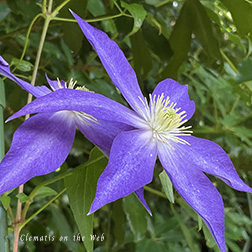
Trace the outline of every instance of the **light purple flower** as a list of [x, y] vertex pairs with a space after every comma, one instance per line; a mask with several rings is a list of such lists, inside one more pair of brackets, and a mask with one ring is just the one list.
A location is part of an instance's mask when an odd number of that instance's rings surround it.
[[[96, 51], [107, 72], [115, 85], [121, 92], [124, 97], [134, 110], [139, 119], [135, 121], [134, 129], [120, 133], [113, 142], [108, 164], [98, 181], [96, 195], [91, 207], [90, 214], [108, 203], [116, 200], [136, 191], [140, 200], [143, 199], [143, 186], [151, 182], [153, 177], [153, 171], [157, 156], [177, 191], [198, 214], [202, 217], [215, 239], [222, 252], [226, 251], [224, 233], [224, 208], [221, 196], [215, 187], [203, 172], [217, 176], [233, 188], [238, 190], [252, 192], [251, 188], [240, 179], [230, 159], [221, 147], [211, 141], [194, 137], [189, 126], [183, 126], [191, 117], [195, 110], [195, 104], [189, 98], [186, 84], [182, 86], [173, 80], [167, 79], [159, 83], [149, 98], [149, 103], [143, 96], [140, 90], [135, 73], [117, 44], [113, 41], [103, 32], [93, 27], [72, 12], [83, 32]], [[147, 207], [146, 203], [142, 203]]]
[[[129, 120], [130, 117], [136, 117], [131, 110], [101, 95], [84, 90], [73, 89], [75, 84], [72, 80], [68, 85], [63, 81], [53, 81], [47, 78], [49, 84], [53, 91], [45, 86], [34, 86], [18, 78], [11, 73], [7, 62], [0, 56], [0, 74], [6, 76], [14, 81], [24, 89], [37, 97], [32, 103], [39, 102], [39, 108], [46, 107], [46, 111], [35, 111], [40, 113], [31, 117], [19, 126], [13, 136], [13, 140], [10, 149], [0, 164], [0, 194], [18, 186], [24, 183], [34, 176], [43, 175], [51, 172], [57, 169], [65, 160], [72, 146], [77, 126], [87, 139], [96, 144], [108, 157], [113, 140], [121, 131], [132, 129], [134, 125], [130, 126], [133, 119]], [[25, 106], [21, 111], [25, 112], [21, 115], [35, 113]], [[9, 120], [18, 117], [21, 113], [17, 113], [8, 119]], [[43, 99], [51, 99], [51, 103], [43, 103]], [[123, 110], [123, 116], [120, 115]], [[116, 117], [116, 122], [113, 118]]]

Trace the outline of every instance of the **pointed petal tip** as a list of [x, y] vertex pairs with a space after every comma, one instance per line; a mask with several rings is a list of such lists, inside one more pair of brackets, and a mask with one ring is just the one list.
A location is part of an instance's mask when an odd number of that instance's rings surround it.
[[4, 65], [5, 66], [9, 66], [7, 62], [6, 62], [2, 56], [0, 56], [0, 64]]

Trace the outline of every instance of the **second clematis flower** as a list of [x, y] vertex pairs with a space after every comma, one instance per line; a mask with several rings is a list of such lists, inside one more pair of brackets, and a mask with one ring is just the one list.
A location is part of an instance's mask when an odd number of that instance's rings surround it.
[[182, 86], [172, 79], [167, 79], [159, 83], [149, 97], [149, 102], [143, 96], [139, 87], [135, 73], [117, 44], [104, 33], [88, 24], [74, 13], [73, 14], [83, 32], [95, 50], [111, 79], [138, 116], [137, 126], [132, 130], [120, 133], [113, 142], [108, 164], [98, 181], [96, 195], [91, 207], [90, 214], [109, 202], [114, 201], [135, 191], [142, 191], [143, 186], [151, 182], [153, 177], [153, 171], [157, 156], [176, 189], [189, 205], [202, 217], [212, 234], [222, 252], [226, 252], [224, 233], [224, 208], [221, 196], [215, 187], [204, 173], [205, 172], [216, 176], [235, 189], [242, 191], [252, 192], [251, 188], [240, 179], [229, 157], [220, 146], [210, 141], [192, 136], [191, 126], [183, 126], [192, 116], [195, 110], [195, 103], [190, 100], [187, 90], [187, 86]]
[[[127, 108], [99, 94], [91, 92], [84, 88], [80, 88], [74, 89], [76, 83], [71, 80], [68, 84], [60, 80], [53, 81], [47, 78], [48, 83], [52, 90], [44, 86], [34, 86], [20, 79], [11, 73], [7, 62], [0, 56], [0, 74], [5, 76], [11, 79], [24, 89], [40, 99], [42, 97], [51, 97], [53, 102], [49, 104], [44, 103], [39, 106], [46, 106], [48, 111], [33, 116], [20, 125], [14, 134], [12, 143], [10, 149], [0, 163], [0, 194], [1, 194], [24, 183], [35, 176], [47, 174], [59, 168], [68, 156], [74, 140], [76, 128], [77, 126], [84, 136], [96, 145], [108, 156], [109, 154], [113, 139], [124, 130], [134, 128], [128, 124], [132, 120], [128, 121], [125, 116], [121, 117], [121, 111], [127, 112], [129, 117], [135, 117], [134, 113]], [[26, 115], [34, 112], [26, 110]], [[115, 115], [117, 120], [112, 121]], [[16, 113], [12, 117], [16, 117]]]

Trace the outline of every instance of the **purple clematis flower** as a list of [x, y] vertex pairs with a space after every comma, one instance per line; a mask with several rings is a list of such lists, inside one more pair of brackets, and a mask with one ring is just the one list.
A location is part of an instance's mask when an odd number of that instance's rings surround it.
[[[0, 74], [6, 76], [14, 81], [25, 90], [36, 96], [38, 101], [42, 98], [48, 98], [53, 100], [50, 104], [44, 103], [40, 104], [40, 107], [46, 106], [47, 110], [31, 117], [23, 123], [19, 127], [14, 134], [12, 144], [9, 151], [5, 156], [0, 164], [0, 171], [1, 175], [0, 182], [0, 194], [18, 186], [24, 183], [34, 176], [43, 175], [51, 172], [57, 169], [65, 160], [72, 146], [77, 126], [84, 136], [96, 145], [108, 156], [109, 154], [113, 139], [121, 132], [133, 128], [130, 122], [135, 120], [128, 118], [136, 117], [131, 110], [101, 95], [84, 90], [73, 89], [75, 84], [72, 80], [68, 85], [63, 81], [53, 81], [47, 78], [49, 84], [53, 91], [45, 86], [34, 86], [18, 78], [11, 73], [7, 62], [0, 56]], [[18, 117], [20, 113], [17, 113], [7, 120]], [[34, 113], [28, 109], [25, 109], [25, 114]], [[122, 117], [120, 112], [124, 110]], [[117, 121], [113, 121], [114, 117], [116, 117]]]
[[220, 146], [210, 141], [192, 136], [190, 126], [183, 126], [192, 116], [195, 110], [195, 104], [189, 97], [186, 85], [182, 86], [173, 80], [167, 79], [159, 83], [149, 98], [149, 103], [143, 96], [139, 87], [135, 73], [117, 44], [113, 41], [103, 32], [93, 27], [72, 12], [83, 32], [97, 53], [106, 70], [113, 82], [133, 109], [138, 118], [132, 130], [121, 132], [113, 141], [108, 164], [98, 181], [96, 195], [91, 207], [90, 214], [108, 203], [124, 197], [133, 192], [139, 193], [140, 197], [143, 201], [143, 186], [151, 182], [153, 177], [153, 171], [157, 156], [176, 189], [189, 205], [202, 217], [212, 234], [222, 252], [226, 251], [224, 233], [224, 208], [221, 196], [215, 187], [203, 172], [209, 173], [218, 177], [235, 189], [242, 191], [252, 192], [251, 188], [240, 179], [229, 157]]

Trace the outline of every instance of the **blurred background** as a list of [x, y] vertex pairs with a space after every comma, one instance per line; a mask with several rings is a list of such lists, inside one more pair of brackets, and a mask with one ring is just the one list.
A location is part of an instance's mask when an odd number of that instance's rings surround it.
[[[248, 185], [252, 186], [252, 57], [252, 2], [248, 0], [138, 0], [123, 0], [70, 0], [50, 23], [43, 49], [36, 81], [36, 85], [46, 85], [45, 73], [52, 79], [58, 78], [67, 81], [73, 78], [80, 86], [85, 85], [88, 89], [113, 99], [127, 106], [127, 104], [108, 76], [95, 53], [69, 12], [68, 7], [96, 27], [107, 33], [120, 47], [136, 72], [142, 92], [148, 97], [158, 83], [165, 78], [173, 78], [181, 84], [188, 84], [190, 98], [196, 102], [196, 111], [189, 123], [192, 127], [194, 136], [205, 138], [214, 141], [226, 151], [232, 160], [240, 176]], [[219, 251], [209, 231], [194, 211], [187, 205], [176, 191], [167, 190], [163, 182], [161, 165], [157, 161], [153, 182], [146, 188], [145, 197], [154, 216], [150, 216], [133, 195], [107, 205], [95, 213], [93, 220], [94, 234], [98, 236], [104, 235], [104, 240], [94, 241], [94, 252], [112, 251], [161, 252], [201, 252]], [[73, 237], [86, 228], [84, 212], [77, 214], [74, 197], [70, 200], [72, 181], [64, 179], [50, 185], [51, 193], [42, 193], [36, 197], [28, 212], [29, 216], [49, 201], [54, 193], [66, 187], [70, 193], [59, 197], [22, 229], [21, 234], [32, 236], [53, 236], [55, 240], [31, 241], [20, 241], [20, 251], [45, 251], [50, 252], [85, 251], [88, 245], [81, 242], [73, 241]], [[44, 22], [41, 7], [44, 1], [18, 0], [0, 1], [0, 54], [10, 65], [12, 72], [30, 83]], [[251, 195], [233, 190], [220, 180], [210, 176], [211, 180], [222, 195], [225, 207], [226, 223], [226, 243], [229, 252], [252, 252], [252, 206]], [[61, 169], [48, 175], [34, 178], [25, 185], [24, 195], [28, 195], [39, 184], [78, 166], [82, 166], [88, 161], [91, 148], [94, 156], [102, 154], [78, 132], [70, 154]], [[4, 79], [6, 103], [4, 114], [5, 119], [27, 103], [27, 93], [12, 81]], [[9, 149], [14, 132], [24, 119], [20, 118], [5, 124], [5, 151]], [[9, 206], [15, 210], [17, 190], [8, 195], [10, 201]], [[103, 170], [106, 164], [106, 159], [89, 168]], [[53, 10], [64, 1], [53, 0]], [[79, 196], [88, 197], [88, 186]], [[10, 245], [13, 238], [12, 229], [9, 225]], [[65, 235], [70, 239], [59, 241]], [[95, 179], [92, 186], [96, 185]]]

